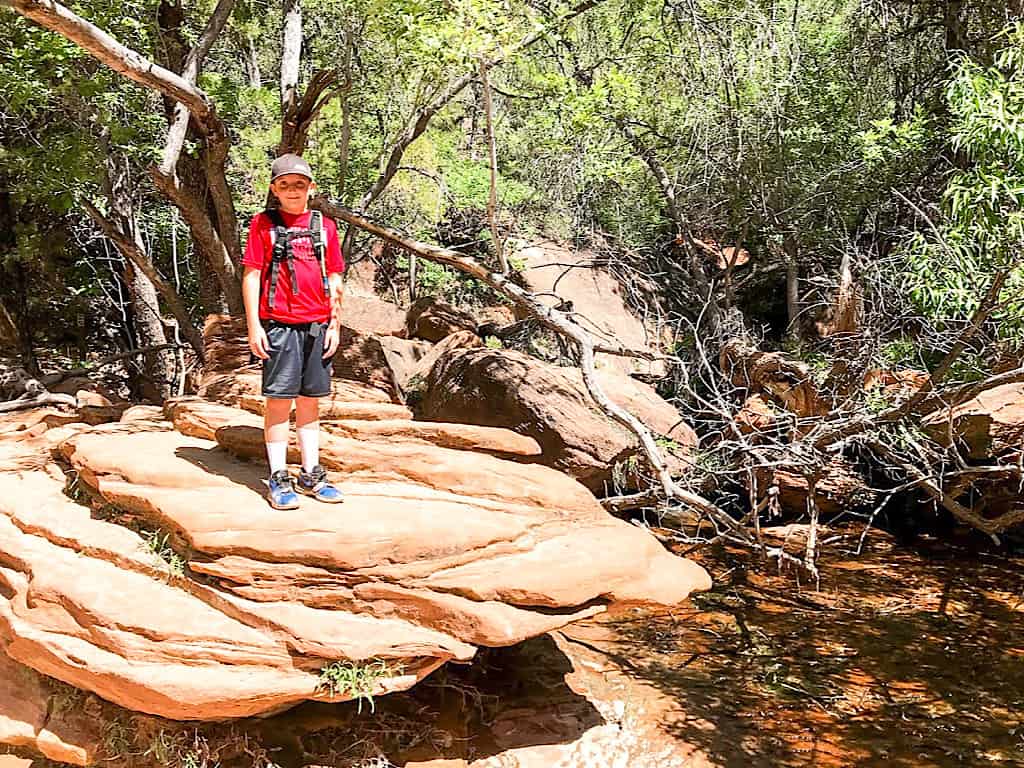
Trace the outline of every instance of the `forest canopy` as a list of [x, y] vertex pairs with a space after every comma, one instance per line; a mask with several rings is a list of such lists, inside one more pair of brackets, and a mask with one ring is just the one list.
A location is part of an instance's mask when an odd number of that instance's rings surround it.
[[[676, 337], [668, 346], [685, 357], [693, 320], [715, 324], [718, 304], [758, 337], [814, 360], [815, 345], [837, 332], [866, 329], [875, 360], [926, 368], [937, 363], [977, 308], [986, 287], [1004, 269], [997, 305], [954, 375], [977, 379], [1019, 351], [1024, 329], [1020, 292], [1024, 276], [1014, 258], [1022, 240], [1024, 38], [1014, 3], [919, 0], [786, 0], [782, 2], [650, 2], [589, 0], [578, 5], [504, 2], [219, 2], [77, 3], [67, 16], [104, 33], [121, 49], [182, 79], [206, 117], [175, 107], [175, 91], [129, 75], [56, 25], [53, 3], [5, 0], [0, 68], [0, 247], [3, 251], [0, 322], [4, 343], [29, 370], [37, 370], [39, 349], [62, 350], [69, 359], [183, 342], [202, 355], [199, 327], [207, 312], [240, 309], [236, 268], [247, 220], [266, 205], [269, 160], [288, 149], [306, 153], [326, 198], [430, 242], [493, 260], [500, 246], [548, 236], [595, 250], [626, 286], [654, 287], [657, 321]], [[494, 298], [471, 279], [429, 262], [409, 280], [407, 256], [388, 250], [391, 296], [441, 293], [458, 304]], [[344, 241], [350, 263], [370, 256], [371, 240], [353, 227]], [[162, 388], [160, 355], [153, 353], [134, 391]], [[722, 261], [727, 248], [752, 257], [746, 266]]]

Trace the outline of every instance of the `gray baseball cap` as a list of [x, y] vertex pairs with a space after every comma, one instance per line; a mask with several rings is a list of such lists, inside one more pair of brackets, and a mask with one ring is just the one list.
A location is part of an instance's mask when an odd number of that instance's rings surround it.
[[293, 174], [303, 175], [313, 181], [313, 175], [309, 164], [301, 157], [295, 154], [288, 153], [280, 156], [275, 159], [271, 168], [271, 182], [284, 175]]

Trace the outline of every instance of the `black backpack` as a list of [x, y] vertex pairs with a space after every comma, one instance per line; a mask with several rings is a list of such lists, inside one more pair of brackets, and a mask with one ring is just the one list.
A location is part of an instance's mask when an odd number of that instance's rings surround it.
[[329, 288], [325, 262], [326, 245], [323, 228], [322, 215], [320, 211], [311, 211], [309, 229], [301, 230], [289, 230], [279, 210], [275, 209], [267, 209], [264, 213], [272, 222], [271, 237], [273, 247], [270, 268], [268, 294], [268, 307], [274, 308], [278, 277], [281, 263], [285, 263], [291, 277], [293, 296], [299, 292], [296, 275], [292, 261], [292, 240], [304, 238], [311, 238], [321, 274], [324, 295], [329, 297]]

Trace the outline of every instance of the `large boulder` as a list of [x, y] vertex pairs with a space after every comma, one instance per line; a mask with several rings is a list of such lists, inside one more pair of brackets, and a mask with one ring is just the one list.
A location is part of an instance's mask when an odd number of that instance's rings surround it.
[[[214, 373], [204, 376], [198, 393], [200, 397], [230, 405], [239, 405], [248, 400], [261, 399], [262, 379], [260, 372], [243, 372], [235, 374], [227, 373]], [[391, 398], [383, 391], [355, 381], [340, 379], [331, 379], [331, 394], [321, 399], [321, 413], [335, 404], [358, 404], [362, 406], [392, 403]]]
[[[120, 424], [53, 428], [39, 436], [0, 439], [0, 651], [10, 661], [133, 710], [181, 720], [212, 720], [270, 713], [308, 699], [333, 701], [406, 689], [447, 661], [469, 661], [478, 646], [506, 646], [594, 614], [617, 602], [675, 603], [710, 583], [702, 568], [668, 553], [647, 532], [609, 517], [586, 489], [556, 470], [501, 458], [527, 456], [540, 450], [530, 439], [504, 430], [452, 424], [418, 424], [407, 419], [367, 421], [345, 419], [324, 426], [320, 459], [348, 495], [340, 509], [303, 498], [299, 511], [274, 511], [264, 502], [262, 420], [248, 411], [191, 397], [167, 403], [168, 422], [142, 411]], [[359, 686], [327, 686], [325, 670], [340, 665], [359, 677]], [[65, 494], [66, 475], [48, 456], [55, 444], [71, 472], [73, 494]]]
[[[618, 467], [640, 451], [635, 436], [603, 413], [586, 392], [579, 370], [554, 366], [514, 351], [483, 349], [453, 350], [439, 358], [431, 369], [419, 409], [420, 417], [437, 421], [452, 421], [508, 428], [534, 438], [542, 448], [541, 462], [571, 475], [593, 491], [603, 491]], [[697, 444], [697, 437], [672, 406], [658, 396], [652, 388], [618, 371], [603, 368], [597, 375], [611, 401], [630, 410], [655, 433], [671, 441], [674, 451], [683, 454]]]
[[382, 336], [404, 336], [406, 312], [397, 305], [372, 295], [346, 290], [343, 302], [343, 317], [345, 325], [362, 334]]
[[922, 422], [925, 431], [940, 444], [949, 445], [951, 436], [958, 447], [969, 459], [982, 460], [988, 458], [1005, 457], [1009, 454], [1019, 454], [1024, 448], [1024, 383], [1019, 382], [1001, 385], [984, 391], [973, 398], [951, 409], [942, 408], [926, 416]]
[[[529, 289], [540, 295], [541, 301], [553, 306], [567, 300], [571, 304], [575, 319], [597, 338], [616, 342], [630, 348], [655, 352], [659, 351], [659, 338], [654, 328], [648, 327], [630, 308], [625, 289], [607, 268], [599, 265], [601, 260], [594, 251], [573, 249], [551, 240], [542, 240], [528, 244], [509, 257], [524, 266], [521, 273]], [[665, 375], [664, 363], [599, 353], [597, 359], [604, 369], [614, 369], [620, 372], [659, 376]], [[634, 295], [651, 294], [652, 285], [643, 285], [634, 278], [630, 287]]]
[[408, 309], [406, 317], [406, 327], [409, 338], [418, 338], [433, 342], [439, 341], [449, 335], [458, 331], [475, 331], [477, 323], [474, 317], [468, 313], [431, 296], [427, 296], [416, 300]]
[[333, 375], [340, 378], [360, 382], [384, 392], [395, 402], [400, 402], [400, 391], [397, 386], [380, 339], [376, 336], [360, 333], [347, 326], [342, 326], [338, 350], [333, 357]]
[[[435, 344], [400, 339], [382, 340], [398, 386], [402, 391], [407, 402], [421, 397], [425, 383], [430, 371], [438, 360], [453, 350], [483, 347], [484, 343], [476, 333], [464, 330], [454, 332]], [[401, 350], [397, 348], [402, 345], [414, 345]]]

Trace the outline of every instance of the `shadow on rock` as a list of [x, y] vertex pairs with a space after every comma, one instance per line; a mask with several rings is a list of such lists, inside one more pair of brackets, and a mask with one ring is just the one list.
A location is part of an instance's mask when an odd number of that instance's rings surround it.
[[266, 473], [264, 464], [246, 463], [220, 446], [210, 448], [190, 447], [186, 446], [175, 449], [176, 457], [184, 459], [211, 474], [224, 477], [236, 484], [247, 488], [262, 496], [266, 493], [267, 487], [263, 478]]

